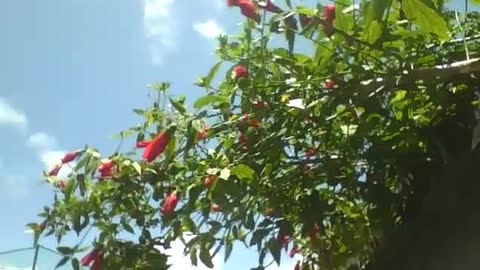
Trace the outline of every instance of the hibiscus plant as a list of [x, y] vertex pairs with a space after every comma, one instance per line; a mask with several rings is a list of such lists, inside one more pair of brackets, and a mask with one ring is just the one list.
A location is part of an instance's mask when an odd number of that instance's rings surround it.
[[[421, 132], [430, 129], [453, 111], [455, 103], [471, 104], [476, 100], [469, 90], [473, 78], [468, 76], [478, 65], [476, 58], [479, 22], [477, 13], [461, 14], [447, 10], [443, 1], [423, 0], [378, 0], [362, 1], [342, 0], [314, 6], [292, 5], [292, 1], [228, 0], [229, 12], [239, 12], [245, 16], [243, 32], [235, 36], [220, 36], [217, 52], [218, 61], [208, 73], [195, 83], [207, 93], [189, 105], [183, 97], [169, 96], [169, 83], [158, 83], [151, 86], [156, 98], [151, 107], [134, 111], [144, 119], [142, 123], [121, 133], [122, 138], [137, 138], [127, 152], [103, 153], [89, 146], [66, 155], [52, 171], [45, 173], [45, 179], [56, 187], [53, 203], [40, 213], [41, 222], [28, 225], [35, 231], [35, 238], [52, 235], [58, 238], [58, 251], [64, 255], [58, 266], [70, 263], [75, 270], [87, 265], [94, 269], [168, 269], [166, 252], [173, 241], [181, 240], [193, 265], [202, 264], [213, 268], [212, 257], [222, 255], [227, 261], [236, 242], [258, 251], [258, 265], [251, 269], [261, 270], [273, 262], [280, 264], [282, 256], [302, 254], [295, 269], [345, 269], [349, 267], [362, 267], [370, 262], [379, 241], [402, 224], [413, 188], [408, 163], [414, 157], [422, 162], [436, 162], [440, 157], [432, 146], [432, 140]], [[94, 242], [68, 246], [61, 244], [62, 237], [74, 233], [81, 238], [85, 233], [95, 234]], [[74, 170], [63, 180], [57, 174], [69, 163]], [[464, 75], [457, 80], [452, 75]]]

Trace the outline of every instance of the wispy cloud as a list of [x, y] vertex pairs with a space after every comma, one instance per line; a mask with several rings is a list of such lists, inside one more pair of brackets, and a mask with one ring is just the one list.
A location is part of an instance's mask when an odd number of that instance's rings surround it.
[[5, 125], [24, 130], [27, 128], [28, 122], [26, 115], [22, 112], [14, 108], [11, 104], [7, 102], [7, 100], [0, 97], [0, 126]]
[[193, 29], [199, 34], [204, 37], [209, 39], [213, 39], [224, 33], [224, 31], [218, 24], [215, 20], [211, 19], [208, 20], [204, 22], [194, 23], [193, 25]]
[[165, 56], [175, 48], [175, 39], [173, 26], [174, 24], [171, 14], [172, 7], [174, 0], [144, 0], [144, 22], [145, 34], [148, 40], [152, 56], [152, 63], [157, 65], [162, 63]]
[[[27, 138], [26, 144], [34, 149], [39, 159], [43, 163], [45, 170], [50, 170], [61, 162], [62, 157], [65, 155], [66, 151], [62, 150], [57, 147], [56, 139], [52, 136], [44, 132], [36, 132], [31, 135]], [[67, 166], [63, 166], [59, 173], [59, 177], [63, 177], [68, 175], [71, 171], [71, 168]]]
[[52, 148], [56, 147], [56, 141], [54, 137], [44, 132], [37, 132], [32, 134], [28, 137], [28, 138], [26, 142], [27, 145], [31, 147], [39, 150], [43, 150]]

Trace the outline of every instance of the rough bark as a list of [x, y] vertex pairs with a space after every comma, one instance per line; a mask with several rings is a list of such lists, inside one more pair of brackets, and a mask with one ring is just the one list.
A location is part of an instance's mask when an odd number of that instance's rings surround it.
[[467, 270], [480, 269], [480, 150], [464, 154], [451, 162], [446, 167], [442, 169], [432, 181], [431, 189], [424, 201], [423, 206], [417, 218], [404, 226], [392, 236], [379, 248], [375, 258], [366, 269], [371, 270]]

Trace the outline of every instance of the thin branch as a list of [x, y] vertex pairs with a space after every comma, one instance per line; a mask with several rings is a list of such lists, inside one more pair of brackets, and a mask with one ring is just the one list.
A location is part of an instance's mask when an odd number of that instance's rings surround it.
[[362, 85], [371, 89], [375, 88], [376, 89], [384, 85], [391, 85], [392, 83], [396, 85], [403, 85], [420, 80], [426, 81], [435, 80], [446, 81], [455, 76], [460, 75], [472, 74], [473, 73], [480, 72], [480, 57], [468, 60], [460, 61], [447, 64], [439, 65], [427, 68], [422, 68], [409, 71], [405, 71], [404, 75], [400, 76], [385, 76], [387, 77], [373, 79], [361, 82]]

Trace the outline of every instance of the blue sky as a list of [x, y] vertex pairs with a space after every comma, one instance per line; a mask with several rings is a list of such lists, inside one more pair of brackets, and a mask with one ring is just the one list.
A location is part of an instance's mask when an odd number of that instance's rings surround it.
[[[88, 1], [84, 0], [59, 0], [43, 1], [15, 0], [0, 3], [0, 34], [2, 38], [0, 45], [0, 168], [0, 211], [1, 215], [0, 236], [0, 251], [28, 247], [32, 241], [31, 235], [24, 233], [26, 223], [39, 220], [35, 217], [43, 206], [50, 203], [53, 194], [51, 188], [42, 182], [41, 171], [59, 160], [65, 151], [80, 148], [87, 144], [95, 145], [107, 155], [116, 148], [118, 141], [111, 139], [111, 135], [123, 129], [137, 124], [139, 120], [130, 110], [149, 105], [147, 84], [157, 81], [167, 80], [173, 83], [173, 94], [185, 94], [190, 101], [203, 94], [203, 89], [192, 85], [198, 75], [204, 75], [215, 62], [214, 52], [216, 36], [222, 32], [235, 33], [241, 30], [242, 19], [236, 10], [226, 8], [223, 0], [188, 1], [156, 0], [133, 1], [117, 0]], [[256, 258], [243, 249], [233, 254], [231, 262], [216, 269], [243, 269], [256, 266]], [[31, 260], [31, 254], [25, 255], [22, 262], [17, 261], [15, 267], [26, 267]], [[177, 270], [191, 268], [177, 260]], [[43, 244], [54, 248], [54, 241], [44, 240]], [[179, 247], [173, 252], [178, 254]]]
[[[84, 0], [56, 0], [44, 1], [17, 0], [0, 2], [0, 60], [0, 171], [0, 251], [31, 246], [31, 235], [24, 233], [26, 223], [37, 220], [36, 215], [44, 205], [50, 202], [53, 194], [51, 188], [41, 182], [41, 171], [56, 162], [65, 151], [80, 148], [87, 144], [95, 145], [104, 153], [108, 154], [114, 150], [118, 142], [110, 136], [127, 127], [135, 125], [139, 120], [130, 110], [149, 105], [147, 83], [166, 80], [173, 83], [173, 94], [185, 94], [190, 101], [203, 94], [202, 89], [192, 85], [198, 75], [204, 75], [215, 62], [214, 52], [216, 36], [221, 32], [234, 33], [240, 31], [242, 19], [237, 10], [225, 8], [225, 0], [182, 1], [164, 0], [147, 0], [137, 1], [115, 0], [90, 1]], [[227, 264], [216, 269], [245, 269], [255, 266], [256, 259], [251, 252], [240, 250], [233, 253], [232, 260]], [[182, 264], [172, 270], [191, 268]], [[288, 262], [284, 269], [292, 269], [292, 262]], [[45, 241], [45, 245], [54, 246], [51, 241]]]

